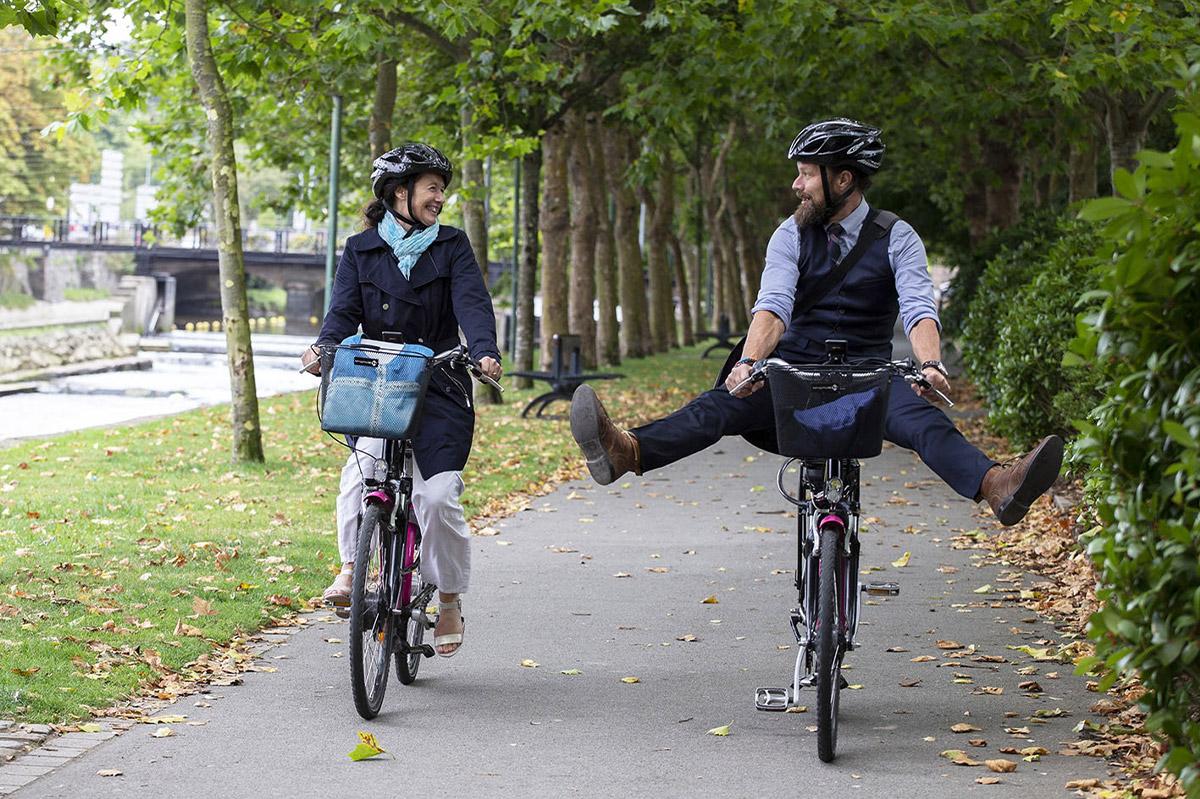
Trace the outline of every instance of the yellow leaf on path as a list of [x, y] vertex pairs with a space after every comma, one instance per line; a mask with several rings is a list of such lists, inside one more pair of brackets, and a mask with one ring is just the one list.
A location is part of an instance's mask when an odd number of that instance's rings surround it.
[[975, 780], [976, 783], [983, 785], [992, 785], [999, 784], [1003, 781], [997, 777], [980, 777]]
[[955, 749], [941, 751], [940, 756], [945, 758], [957, 765], [970, 766], [978, 766], [979, 762], [969, 757], [964, 751]]
[[957, 733], [976, 732], [982, 729], [973, 725], [965, 723], [958, 723], [951, 726], [951, 731]]
[[945, 650], [954, 650], [963, 648], [961, 644], [952, 640], [938, 640], [935, 645], [940, 649]]
[[846, 686], [850, 690], [860, 690], [864, 688], [864, 684], [850, 684]]
[[627, 676], [620, 679], [621, 683], [631, 684], [640, 683], [640, 678], [633, 676]]
[[156, 717], [142, 717], [137, 720], [141, 723], [154, 724], [161, 724], [182, 723], [186, 720], [186, 716], [182, 715], [167, 715]]
[[116, 769], [103, 769], [96, 772], [97, 775], [103, 777], [110, 777], [123, 776], [123, 771]]
[[890, 564], [894, 567], [899, 568], [907, 566], [911, 557], [911, 553], [905, 550], [904, 554]]
[[921, 655], [910, 659], [910, 662], [919, 663], [928, 662], [936, 660], [936, 658], [928, 655]]
[[568, 676], [578, 676], [582, 674], [581, 670], [572, 668], [560, 671], [560, 674]]
[[175, 732], [169, 727], [160, 727], [150, 734], [152, 737], [159, 738], [171, 737], [175, 735]]
[[730, 731], [731, 723], [707, 730], [706, 734], [722, 737], [730, 736]]
[[985, 594], [992, 593], [992, 587], [990, 584], [986, 584], [976, 589], [975, 588], [973, 592], [977, 594]]
[[701, 601], [703, 605], [704, 604], [718, 604], [719, 602], [718, 598], [714, 595], [710, 595]]
[[537, 668], [541, 665], [535, 661], [531, 659], [524, 659], [520, 662], [520, 666], [527, 668]]
[[1018, 765], [1014, 762], [1006, 759], [991, 759], [984, 762], [988, 769], [996, 773], [1007, 773], [1015, 771]]
[[360, 742], [347, 756], [353, 761], [357, 761], [367, 759], [386, 752], [381, 746], [373, 734], [368, 732], [359, 731], [357, 734]]
[[808, 711], [808, 706], [791, 706], [784, 711], [787, 713], [804, 713]]
[[91, 733], [97, 733], [103, 731], [99, 724], [91, 723], [85, 723], [77, 725], [78, 732]]

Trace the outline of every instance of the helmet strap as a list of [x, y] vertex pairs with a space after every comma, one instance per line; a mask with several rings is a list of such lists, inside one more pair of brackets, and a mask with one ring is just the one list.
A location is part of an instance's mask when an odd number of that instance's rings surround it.
[[820, 169], [823, 192], [826, 206], [822, 222], [828, 222], [840, 209], [857, 188], [857, 180], [853, 181], [850, 186], [835, 199], [831, 194], [826, 164], [821, 164]]
[[409, 233], [418, 232], [425, 229], [425, 226], [416, 220], [412, 202], [413, 189], [415, 184], [415, 177], [410, 177], [405, 184], [407, 212], [407, 216], [395, 210], [394, 208], [390, 209], [397, 218], [411, 227]]

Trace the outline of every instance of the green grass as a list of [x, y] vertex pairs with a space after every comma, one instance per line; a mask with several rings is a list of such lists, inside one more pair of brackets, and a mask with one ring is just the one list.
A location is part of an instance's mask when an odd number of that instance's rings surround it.
[[19, 292], [7, 291], [9, 292], [0, 292], [0, 308], [17, 310], [27, 308], [31, 306], [35, 303], [35, 299], [30, 295]]
[[110, 296], [110, 292], [105, 289], [93, 288], [66, 288], [64, 291], [64, 299], [68, 301], [76, 301], [80, 302], [100, 300]]
[[[0, 717], [56, 723], [81, 718], [141, 691], [168, 674], [189, 675], [187, 664], [237, 635], [254, 631], [316, 597], [337, 568], [333, 510], [338, 475], [347, 451], [318, 430], [311, 392], [267, 399], [260, 406], [267, 463], [254, 466], [229, 466], [228, 407], [213, 408], [112, 430], [90, 430], [14, 445], [0, 454]], [[466, 474], [465, 506], [469, 517], [516, 507], [521, 492], [540, 492], [550, 480], [582, 466], [565, 421], [521, 420], [518, 414], [535, 390], [509, 391], [505, 406], [479, 405], [474, 449]], [[621, 365], [628, 378], [596, 385], [617, 421], [629, 424], [669, 412], [710, 384], [719, 362], [698, 359], [698, 347]]]

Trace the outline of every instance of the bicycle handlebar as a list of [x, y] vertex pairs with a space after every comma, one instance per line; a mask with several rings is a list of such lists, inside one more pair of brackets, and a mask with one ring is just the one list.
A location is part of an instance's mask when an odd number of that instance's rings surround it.
[[[886, 367], [901, 377], [908, 383], [932, 391], [950, 407], [954, 407], [954, 402], [942, 392], [934, 387], [915, 364], [912, 358], [905, 358], [900, 360], [888, 361], [865, 361], [845, 365], [851, 367], [874, 368]], [[735, 386], [729, 393], [736, 394], [751, 384], [761, 382], [766, 379], [768, 366], [773, 365], [787, 367], [795, 366], [779, 358], [766, 358], [754, 363], [750, 376]]]

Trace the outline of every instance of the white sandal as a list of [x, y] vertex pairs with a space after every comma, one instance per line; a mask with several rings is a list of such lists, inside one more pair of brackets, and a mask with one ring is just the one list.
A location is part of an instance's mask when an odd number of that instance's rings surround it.
[[343, 566], [331, 585], [325, 590], [322, 596], [325, 605], [334, 609], [335, 615], [342, 618], [348, 618], [351, 601], [350, 595], [352, 588], [353, 565]]
[[462, 628], [459, 632], [439, 636], [435, 636], [433, 643], [436, 652], [437, 647], [453, 645], [457, 645], [453, 650], [447, 653], [437, 652], [438, 656], [448, 658], [457, 653], [461, 647], [465, 630], [465, 618], [461, 614], [461, 598], [450, 602], [438, 602], [439, 613], [449, 609], [455, 609], [459, 611]]

